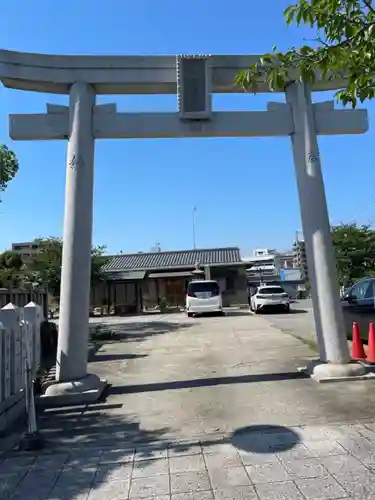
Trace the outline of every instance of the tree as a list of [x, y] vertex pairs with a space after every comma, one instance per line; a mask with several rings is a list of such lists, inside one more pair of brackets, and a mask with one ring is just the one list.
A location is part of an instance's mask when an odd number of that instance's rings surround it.
[[94, 285], [98, 283], [103, 279], [101, 271], [102, 266], [108, 261], [108, 256], [105, 255], [106, 247], [105, 245], [100, 245], [93, 248], [91, 255], [91, 284]]
[[344, 104], [350, 103], [354, 109], [358, 100], [362, 102], [375, 96], [375, 83], [373, 77], [375, 73], [375, 8], [372, 4], [372, 0], [299, 0], [296, 4], [290, 5], [284, 12], [284, 16], [288, 25], [294, 23], [298, 25], [305, 24], [316, 29], [317, 33], [316, 39], [312, 40], [310, 45], [304, 45], [298, 48], [292, 48], [285, 52], [279, 52], [275, 45], [270, 53], [264, 54], [257, 63], [247, 70], [240, 72], [236, 77], [235, 82], [248, 90], [256, 90], [257, 81], [265, 75], [270, 88], [276, 90], [283, 90], [288, 82], [301, 78], [309, 83], [313, 83], [318, 75], [327, 80], [342, 80], [345, 75], [345, 86], [336, 93], [336, 98]]
[[346, 288], [363, 277], [375, 275], [375, 231], [366, 225], [359, 226], [355, 223], [349, 224], [341, 224], [332, 228], [332, 236], [336, 259], [337, 267], [337, 272], [339, 283]]
[[9, 183], [15, 176], [18, 170], [19, 166], [18, 161], [14, 152], [8, 149], [6, 145], [0, 145], [0, 193], [4, 191]]
[[[32, 255], [27, 264], [28, 273], [34, 275], [34, 279], [43, 283], [47, 283], [50, 292], [55, 298], [60, 296], [61, 275], [62, 253], [63, 243], [61, 238], [54, 237], [40, 238], [35, 240], [38, 245], [38, 249], [36, 253]], [[104, 254], [107, 246], [103, 245], [92, 248], [92, 262], [91, 279], [93, 284], [97, 283], [101, 278], [100, 267], [106, 262], [107, 258]]]
[[23, 280], [24, 276], [23, 267], [23, 262], [21, 257], [18, 253], [10, 251], [4, 251], [0, 256], [0, 287], [13, 286], [17, 286], [22, 285]]
[[53, 297], [58, 297], [60, 294], [61, 271], [62, 249], [62, 238], [51, 237], [49, 238], [40, 238], [35, 240], [38, 246], [37, 251], [32, 255], [27, 263], [27, 267], [29, 274], [34, 274], [35, 280], [38, 280], [42, 283], [47, 283], [49, 291]]

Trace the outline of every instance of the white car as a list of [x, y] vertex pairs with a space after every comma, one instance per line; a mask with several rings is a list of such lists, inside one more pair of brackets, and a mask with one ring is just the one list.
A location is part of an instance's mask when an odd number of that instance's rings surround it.
[[250, 299], [250, 309], [256, 313], [256, 314], [263, 311], [273, 309], [281, 309], [285, 312], [290, 312], [290, 300], [289, 296], [281, 286], [271, 285], [260, 285], [255, 291], [252, 295]]
[[193, 280], [188, 285], [186, 299], [186, 312], [189, 317], [200, 314], [209, 313], [216, 313], [222, 315], [223, 313], [222, 298], [219, 285], [217, 281], [209, 280]]

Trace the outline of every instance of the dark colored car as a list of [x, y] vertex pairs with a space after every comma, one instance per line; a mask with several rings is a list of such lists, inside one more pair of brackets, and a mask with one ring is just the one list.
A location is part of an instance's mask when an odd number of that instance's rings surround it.
[[368, 336], [369, 323], [371, 322], [375, 323], [375, 277], [363, 279], [356, 283], [346, 291], [342, 297], [342, 303], [346, 330], [348, 339], [352, 337], [352, 328], [353, 322], [357, 322], [359, 326], [361, 337], [366, 340]]

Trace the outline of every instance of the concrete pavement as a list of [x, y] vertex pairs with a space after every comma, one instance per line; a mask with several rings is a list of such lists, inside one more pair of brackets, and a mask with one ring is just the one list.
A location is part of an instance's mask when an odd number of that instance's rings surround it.
[[182, 315], [100, 320], [107, 327], [121, 334], [121, 340], [104, 343], [90, 364], [90, 370], [108, 379], [111, 384], [105, 401], [91, 406], [50, 409], [38, 418], [47, 444], [45, 452], [35, 455], [4, 452], [0, 466], [0, 500], [10, 497], [14, 500], [124, 500], [130, 498], [185, 500], [227, 499], [290, 500], [373, 499], [375, 495], [375, 417], [375, 382], [367, 381], [318, 385], [295, 370], [313, 355], [308, 346], [270, 325], [265, 317], [252, 316], [242, 311], [235, 311], [224, 318], [189, 319]]
[[289, 333], [299, 338], [308, 343], [316, 344], [316, 335], [312, 303], [311, 299], [294, 302], [296, 303], [291, 304], [291, 310], [290, 314], [276, 313], [264, 314], [263, 316], [269, 323], [287, 333]]
[[[247, 311], [238, 310], [223, 318], [210, 318], [188, 319], [184, 314], [163, 316], [158, 319], [141, 318], [142, 323], [137, 322], [137, 331], [131, 320], [110, 328], [125, 332], [126, 342], [107, 344], [100, 350], [89, 370], [113, 382], [109, 400], [132, 408], [149, 428], [155, 428], [161, 419], [168, 428], [172, 438], [185, 438], [209, 432], [231, 432], [243, 426], [262, 423], [281, 425], [299, 425], [330, 421], [337, 422], [343, 419], [341, 411], [345, 408], [346, 420], [351, 420], [350, 410], [352, 395], [348, 396], [348, 387], [354, 384], [359, 403], [364, 404], [364, 400], [372, 394], [369, 384], [363, 383], [361, 392], [356, 383], [319, 387], [308, 378], [302, 379], [296, 370], [316, 355], [309, 347], [293, 337], [270, 325], [266, 317], [250, 315]], [[113, 355], [118, 359], [108, 364]]]

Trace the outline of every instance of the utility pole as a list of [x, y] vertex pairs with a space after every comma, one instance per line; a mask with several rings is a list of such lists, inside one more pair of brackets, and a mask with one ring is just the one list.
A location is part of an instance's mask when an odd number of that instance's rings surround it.
[[196, 247], [196, 238], [195, 225], [195, 221], [196, 209], [197, 211], [196, 206], [193, 207], [192, 216], [192, 222], [193, 240], [193, 248], [195, 251]]

